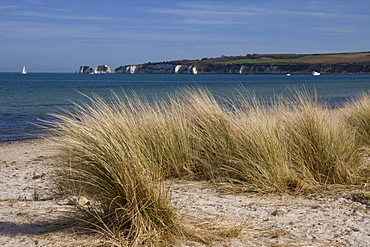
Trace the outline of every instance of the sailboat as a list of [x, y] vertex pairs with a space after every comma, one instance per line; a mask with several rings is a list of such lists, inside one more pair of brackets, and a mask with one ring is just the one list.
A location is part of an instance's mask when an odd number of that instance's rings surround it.
[[21, 73], [22, 74], [27, 74], [27, 72], [25, 66], [23, 66]]

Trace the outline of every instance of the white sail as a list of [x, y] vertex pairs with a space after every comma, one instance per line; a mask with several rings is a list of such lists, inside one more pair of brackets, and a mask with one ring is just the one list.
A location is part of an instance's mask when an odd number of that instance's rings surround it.
[[21, 74], [27, 74], [27, 72], [25, 66], [23, 66]]

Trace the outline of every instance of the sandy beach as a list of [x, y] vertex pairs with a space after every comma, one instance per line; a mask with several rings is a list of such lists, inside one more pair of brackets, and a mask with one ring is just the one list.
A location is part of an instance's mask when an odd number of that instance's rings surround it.
[[[305, 195], [265, 195], [249, 194], [237, 195], [221, 191], [205, 182], [197, 181], [170, 181], [173, 203], [180, 208], [181, 212], [206, 223], [210, 229], [224, 232], [226, 241], [209, 244], [211, 246], [370, 246], [370, 203], [361, 197], [362, 193], [369, 194], [370, 189], [366, 186], [351, 188], [337, 188], [320, 193]], [[105, 242], [100, 236], [75, 232], [73, 228], [67, 227], [65, 217], [74, 210], [69, 198], [61, 197], [56, 187], [52, 182], [54, 165], [62, 162], [61, 158], [48, 140], [35, 140], [22, 142], [0, 144], [0, 246], [100, 246]], [[190, 242], [181, 246], [207, 246], [200, 243]]]

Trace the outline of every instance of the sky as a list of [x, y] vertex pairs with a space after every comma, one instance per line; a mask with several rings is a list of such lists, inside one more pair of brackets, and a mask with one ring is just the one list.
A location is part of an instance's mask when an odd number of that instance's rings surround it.
[[151, 1], [147, 0], [87, 0], [0, 0], [0, 72], [19, 72], [24, 65], [29, 72], [76, 72], [82, 64], [93, 67], [105, 64], [113, 70], [122, 65], [126, 65], [187, 59], [195, 59], [252, 54], [291, 53], [303, 54], [341, 52], [370, 51], [370, 0], [266, 0], [262, 1], [250, 0], [190, 0], [184, 1], [162, 0]]

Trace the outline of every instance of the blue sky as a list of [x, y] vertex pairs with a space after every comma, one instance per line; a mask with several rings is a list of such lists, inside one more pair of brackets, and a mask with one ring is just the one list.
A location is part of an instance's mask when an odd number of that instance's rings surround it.
[[113, 0], [109, 1], [97, 0], [58, 0], [0, 0], [0, 72], [18, 72], [24, 64], [30, 72], [75, 72], [81, 64], [95, 67], [106, 63], [112, 70], [121, 65], [166, 61], [181, 59], [195, 59], [207, 57], [218, 57], [222, 55], [245, 55], [251, 53], [319, 53], [365, 51], [370, 51], [370, 0], [319, 0], [315, 1], [305, 0], [269, 0], [265, 1], [247, 0], [206, 0], [186, 1], [158, 0], [154, 1], [142, 0]]

